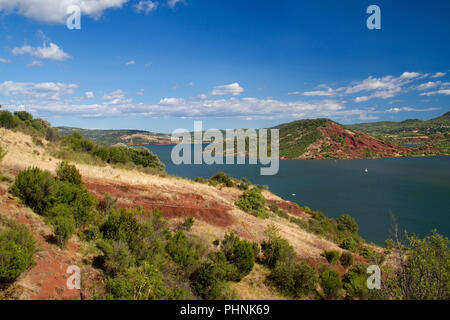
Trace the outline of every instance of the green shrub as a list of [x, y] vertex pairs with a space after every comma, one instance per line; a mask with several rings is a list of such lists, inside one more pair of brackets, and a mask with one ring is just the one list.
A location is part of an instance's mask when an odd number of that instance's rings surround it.
[[10, 112], [6, 110], [2, 110], [4, 111], [0, 111], [0, 126], [7, 129], [11, 129], [16, 127], [19, 126], [20, 122], [21, 122], [19, 118], [12, 115], [11, 112]]
[[347, 237], [340, 243], [339, 247], [346, 250], [353, 251], [355, 250], [358, 244], [357, 243], [354, 239], [353, 237]]
[[33, 120], [33, 116], [29, 113], [25, 111], [15, 111], [14, 114], [16, 116], [21, 120], [24, 121], [28, 120], [29, 121]]
[[394, 246], [394, 241], [391, 239], [386, 239], [385, 242], [385, 248], [388, 250], [392, 250]]
[[195, 219], [193, 217], [189, 217], [185, 219], [181, 227], [182, 227], [182, 229], [186, 231], [190, 231], [195, 222]]
[[103, 214], [108, 215], [111, 211], [116, 209], [118, 199], [113, 197], [108, 193], [105, 193], [104, 198], [98, 202], [97, 209], [103, 213]]
[[47, 141], [52, 142], [56, 142], [59, 138], [57, 130], [54, 128], [50, 127], [48, 128], [47, 128], [45, 137]]
[[343, 252], [340, 258], [340, 262], [342, 266], [347, 268], [348, 267], [352, 265], [354, 260], [352, 254], [348, 252]]
[[132, 153], [131, 154], [131, 161], [136, 165], [142, 166], [142, 167], [146, 168], [148, 167], [163, 171], [165, 168], [164, 164], [160, 161], [158, 157], [151, 152], [151, 151], [144, 147], [135, 147], [133, 148], [128, 148], [128, 152]]
[[358, 224], [356, 222], [351, 216], [347, 214], [343, 214], [336, 220], [338, 229], [341, 230], [346, 230], [350, 232], [351, 233], [357, 233], [359, 228]]
[[68, 162], [64, 161], [58, 164], [56, 171], [57, 176], [60, 181], [65, 181], [75, 185], [82, 185], [82, 178], [80, 173], [77, 168], [73, 165], [70, 165]]
[[367, 287], [367, 280], [368, 276], [366, 273], [366, 267], [360, 263], [356, 263], [345, 275], [343, 281], [343, 285], [346, 291], [347, 298], [365, 300], [369, 298], [369, 291]]
[[55, 184], [55, 180], [49, 171], [43, 171], [38, 168], [30, 168], [19, 172], [14, 184], [11, 189], [11, 192], [22, 200], [24, 204], [33, 209], [36, 213], [41, 214], [51, 205], [51, 196], [54, 190]]
[[210, 261], [205, 261], [194, 271], [190, 277], [191, 282], [191, 286], [195, 294], [203, 299], [208, 300], [218, 300], [231, 299], [235, 297], [235, 293], [230, 290], [225, 283], [224, 280], [226, 274], [224, 270], [219, 267], [214, 263]]
[[255, 256], [260, 252], [256, 253], [258, 247], [259, 250], [259, 246], [246, 240], [242, 240], [237, 236], [232, 233], [228, 235], [226, 234], [222, 243], [222, 249], [228, 262], [235, 266], [238, 271], [238, 279], [234, 279], [238, 281], [247, 275], [251, 272], [254, 266], [255, 260]]
[[0, 231], [0, 283], [8, 283], [13, 281], [33, 263], [33, 256], [35, 249], [35, 242], [33, 237], [25, 226], [16, 223], [9, 220], [7, 220], [4, 227]]
[[198, 260], [199, 260], [200, 256], [199, 252], [195, 250], [195, 249], [188, 240], [185, 234], [182, 230], [178, 230], [175, 234], [168, 242], [167, 245], [166, 250], [173, 260], [175, 262], [185, 269], [190, 266], [195, 265]]
[[269, 226], [266, 233], [268, 239], [264, 241], [261, 245], [261, 250], [263, 254], [262, 262], [271, 268], [275, 267], [276, 263], [279, 261], [291, 262], [296, 260], [296, 256], [295, 252], [293, 248], [288, 241], [280, 237], [277, 230]]
[[113, 240], [122, 241], [130, 245], [136, 237], [141, 232], [141, 226], [136, 218], [135, 213], [131, 210], [121, 209], [118, 211], [113, 211], [108, 217], [108, 218], [101, 228], [101, 230], [105, 238]]
[[339, 252], [335, 250], [324, 250], [323, 255], [327, 260], [330, 264], [336, 264], [339, 260]]
[[274, 268], [272, 269], [269, 278], [271, 282], [283, 293], [291, 296], [298, 297], [306, 295], [315, 290], [316, 285], [318, 281], [316, 272], [314, 268], [309, 266], [305, 263], [297, 264], [291, 261], [278, 261]]
[[252, 189], [244, 191], [242, 195], [239, 196], [239, 200], [235, 203], [239, 208], [248, 213], [258, 217], [265, 218], [269, 217], [267, 211], [265, 207], [266, 203], [266, 200], [262, 194], [260, 188], [252, 188]]
[[53, 225], [55, 238], [57, 243], [60, 247], [65, 247], [67, 242], [75, 231], [75, 222], [74, 217], [70, 215], [61, 214], [51, 218], [51, 224]]
[[234, 185], [233, 181], [228, 174], [227, 174], [223, 172], [218, 172], [210, 178], [210, 181], [213, 181], [217, 183], [218, 184], [223, 184], [227, 187], [233, 187]]
[[332, 268], [330, 268], [321, 273], [320, 278], [320, 284], [326, 297], [329, 299], [335, 298], [342, 287], [342, 283], [340, 277], [340, 275], [338, 271]]

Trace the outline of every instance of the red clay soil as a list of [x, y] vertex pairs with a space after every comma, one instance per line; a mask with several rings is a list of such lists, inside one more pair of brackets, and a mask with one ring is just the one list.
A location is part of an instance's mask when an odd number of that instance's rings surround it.
[[131, 208], [141, 207], [145, 210], [151, 210], [157, 208], [161, 209], [165, 217], [169, 218], [186, 217], [193, 217], [209, 224], [221, 227], [225, 227], [233, 224], [233, 218], [229, 213], [230, 207], [223, 203], [213, 200], [206, 199], [201, 195], [194, 193], [174, 193], [149, 187], [111, 183], [105, 184], [105, 182], [87, 178], [84, 182], [89, 191], [96, 195], [100, 201], [107, 192], [112, 196], [118, 198], [118, 203], [120, 207]]
[[299, 217], [308, 219], [310, 216], [302, 210], [299, 206], [292, 202], [283, 200], [269, 200], [266, 202], [270, 205], [275, 204], [278, 208], [283, 210], [289, 213]]
[[79, 265], [79, 259], [76, 258], [79, 248], [75, 243], [69, 241], [66, 249], [62, 250], [47, 241], [52, 236], [44, 234], [41, 228], [43, 224], [37, 217], [33, 217], [16, 199], [9, 195], [7, 195], [1, 198], [0, 210], [5, 210], [10, 213], [8, 217], [27, 226], [36, 240], [36, 246], [38, 249], [34, 256], [34, 263], [31, 268], [27, 271], [18, 279], [25, 285], [23, 299], [43, 300], [50, 299], [55, 300], [76, 299], [80, 299], [85, 295], [82, 291], [77, 289], [69, 290], [66, 285], [67, 280], [70, 275], [66, 273], [67, 269], [70, 265]]
[[[378, 157], [393, 157], [406, 152], [410, 152], [412, 149], [405, 147], [401, 147], [373, 137], [361, 132], [356, 132], [356, 134], [352, 134], [346, 130], [340, 125], [329, 120], [327, 126], [319, 128], [323, 135], [331, 139], [332, 143], [329, 150], [332, 155], [340, 155], [349, 158], [362, 158], [366, 157], [365, 152], [368, 150]], [[335, 140], [336, 136], [344, 141], [343, 145]]]

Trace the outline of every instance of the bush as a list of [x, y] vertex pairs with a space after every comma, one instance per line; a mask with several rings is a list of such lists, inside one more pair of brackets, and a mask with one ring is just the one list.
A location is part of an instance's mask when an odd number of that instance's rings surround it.
[[297, 263], [286, 261], [278, 261], [277, 263], [271, 272], [269, 278], [278, 289], [283, 293], [291, 296], [298, 297], [306, 295], [314, 290], [318, 281], [316, 272], [314, 268], [309, 266], [305, 263], [295, 264]]
[[185, 219], [181, 227], [182, 229], [186, 231], [190, 231], [195, 222], [195, 219], [193, 217], [189, 217]]
[[11, 129], [16, 127], [19, 126], [20, 122], [20, 120], [19, 118], [12, 115], [11, 112], [4, 110], [5, 111], [0, 111], [0, 126], [7, 129]]
[[209, 179], [219, 184], [223, 184], [227, 187], [233, 187], [234, 185], [233, 181], [228, 174], [227, 174], [223, 172], [218, 172]]
[[225, 300], [231, 299], [235, 297], [235, 293], [230, 290], [224, 282], [225, 274], [224, 270], [219, 267], [214, 263], [210, 261], [205, 261], [194, 271], [190, 277], [191, 282], [191, 286], [195, 294], [203, 299], [208, 300]]
[[25, 111], [17, 111], [13, 113], [15, 114], [14, 115], [18, 117], [20, 120], [24, 121], [28, 120], [29, 121], [33, 120], [33, 116], [29, 113]]
[[11, 192], [22, 200], [24, 204], [33, 209], [36, 213], [41, 214], [52, 204], [50, 198], [54, 190], [55, 184], [55, 180], [49, 171], [43, 171], [38, 168], [31, 168], [19, 172], [14, 184], [11, 189]]
[[175, 263], [179, 264], [184, 270], [188, 267], [196, 264], [200, 257], [200, 255], [191, 244], [188, 240], [185, 234], [182, 230], [178, 230], [175, 234], [167, 243], [166, 250], [169, 254]]
[[341, 256], [340, 258], [340, 262], [342, 266], [346, 268], [352, 265], [354, 260], [352, 254], [348, 252], [344, 252]]
[[141, 226], [136, 218], [135, 213], [131, 210], [121, 209], [118, 211], [114, 211], [110, 214], [108, 218], [101, 228], [101, 230], [105, 238], [113, 240], [122, 241], [130, 245], [131, 245], [133, 241], [139, 234], [141, 230]]
[[240, 209], [257, 217], [266, 218], [269, 216], [265, 207], [266, 203], [266, 200], [262, 194], [260, 188], [252, 188], [252, 189], [244, 191], [242, 195], [239, 196], [239, 200], [235, 203]]
[[33, 237], [25, 226], [13, 222], [8, 220], [0, 235], [0, 283], [8, 283], [13, 281], [33, 263], [33, 256], [35, 249], [35, 242]]
[[238, 279], [233, 279], [238, 281], [240, 280], [251, 272], [254, 266], [255, 260], [255, 256], [260, 252], [256, 253], [258, 246], [246, 240], [242, 240], [237, 236], [232, 233], [229, 235], [225, 235], [224, 239], [222, 242], [222, 249], [228, 262], [235, 266], [238, 271]]
[[325, 257], [330, 264], [336, 264], [339, 260], [339, 252], [335, 250], [324, 250], [323, 256]]
[[75, 185], [82, 185], [82, 178], [80, 173], [77, 168], [73, 165], [70, 165], [68, 162], [64, 161], [59, 163], [57, 168], [56, 171], [57, 176], [60, 181], [65, 181]]
[[346, 291], [347, 297], [354, 299], [363, 299], [365, 300], [369, 298], [369, 290], [367, 287], [367, 280], [368, 276], [365, 271], [365, 267], [361, 264], [356, 265], [356, 267], [351, 268], [349, 272], [344, 276], [343, 284]]
[[320, 276], [320, 284], [323, 290], [326, 297], [330, 299], [335, 298], [342, 287], [342, 285], [339, 272], [336, 270], [332, 268], [325, 270]]
[[53, 215], [50, 222], [53, 226], [56, 242], [61, 248], [65, 247], [67, 242], [75, 231], [75, 220], [73, 216], [71, 208], [65, 205], [58, 205], [51, 209], [59, 212], [52, 213]]
[[150, 167], [159, 170], [163, 171], [165, 168], [164, 164], [160, 161], [158, 157], [151, 152], [151, 151], [144, 147], [137, 147], [133, 148], [128, 148], [128, 150], [131, 154], [131, 160], [135, 165], [139, 165], [145, 168]]
[[261, 245], [261, 250], [263, 254], [263, 263], [271, 268], [275, 267], [276, 263], [279, 261], [291, 262], [296, 260], [296, 256], [295, 252], [293, 248], [288, 241], [280, 237], [277, 230], [269, 226], [266, 232], [268, 239], [264, 241]]
[[359, 229], [359, 227], [355, 220], [349, 215], [347, 214], [342, 214], [337, 220], [337, 226], [339, 230], [346, 230], [350, 232], [351, 233], [357, 233]]
[[340, 248], [351, 251], [354, 251], [356, 248], [358, 244], [357, 243], [352, 237], [348, 237], [343, 240], [339, 246], [340, 246]]
[[58, 133], [56, 129], [51, 127], [47, 129], [45, 137], [47, 141], [51, 142], [55, 142], [57, 141], [59, 137], [58, 138]]

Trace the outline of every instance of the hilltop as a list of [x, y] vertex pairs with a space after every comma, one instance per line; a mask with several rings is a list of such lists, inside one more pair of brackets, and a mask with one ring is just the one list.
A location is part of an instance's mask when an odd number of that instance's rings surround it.
[[59, 134], [66, 136], [71, 134], [76, 131], [82, 134], [86, 138], [96, 142], [97, 144], [110, 146], [119, 143], [124, 143], [128, 145], [165, 144], [172, 144], [170, 135], [140, 130], [123, 129], [119, 130], [97, 129], [87, 129], [68, 127], [57, 127]]
[[433, 148], [438, 149], [440, 153], [446, 154], [450, 154], [450, 111], [441, 116], [428, 120], [410, 119], [399, 122], [391, 122], [387, 121], [349, 125], [347, 127], [353, 130], [358, 130], [374, 136], [383, 140], [400, 145], [413, 145], [418, 147]]
[[346, 159], [369, 158], [394, 157], [417, 155], [426, 155], [437, 154], [438, 150], [432, 147], [412, 148], [397, 145], [371, 136], [365, 133], [353, 130], [343, 126], [329, 119], [306, 119], [304, 120], [299, 120], [273, 127], [280, 130], [280, 157], [287, 159], [316, 159], [333, 158]]

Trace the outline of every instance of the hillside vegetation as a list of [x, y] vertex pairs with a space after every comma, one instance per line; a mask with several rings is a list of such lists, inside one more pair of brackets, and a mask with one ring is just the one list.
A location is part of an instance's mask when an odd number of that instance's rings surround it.
[[[69, 138], [61, 138], [47, 133], [52, 129], [50, 125], [34, 128], [32, 118], [23, 120], [19, 115], [12, 115], [15, 126], [0, 129], [1, 162], [0, 171], [0, 298], [7, 299], [385, 299], [449, 299], [449, 241], [436, 233], [422, 240], [409, 235], [404, 244], [390, 240], [384, 248], [368, 244], [358, 235], [358, 225], [354, 219], [344, 214], [337, 219], [331, 219], [320, 213], [284, 200], [271, 193], [263, 186], [253, 185], [246, 179], [235, 180], [221, 172], [208, 179], [187, 180], [164, 175], [161, 169], [134, 162], [132, 155], [121, 162], [112, 157], [102, 158], [94, 152], [102, 148], [77, 134]], [[379, 291], [368, 290], [365, 284], [368, 276], [365, 270], [369, 264], [381, 265], [383, 272], [383, 288]], [[81, 269], [82, 281], [81, 289], [69, 290], [66, 285], [67, 267], [75, 265]], [[130, 154], [135, 150], [127, 147]], [[150, 156], [153, 164], [158, 162]]]
[[448, 112], [443, 115], [434, 119], [426, 120], [412, 119], [399, 122], [378, 122], [349, 125], [347, 127], [353, 130], [361, 131], [387, 141], [401, 145], [407, 144], [425, 147], [434, 147], [444, 154], [450, 154], [450, 112]]

